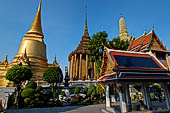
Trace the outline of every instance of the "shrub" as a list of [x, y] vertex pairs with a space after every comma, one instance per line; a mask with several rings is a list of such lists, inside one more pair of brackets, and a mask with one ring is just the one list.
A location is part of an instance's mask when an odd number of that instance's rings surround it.
[[88, 92], [88, 93], [90, 96], [95, 89], [96, 89], [94, 85], [90, 85]]
[[87, 95], [88, 89], [86, 86], [83, 90], [85, 95], [86, 93]]
[[37, 84], [35, 82], [31, 82], [27, 84], [25, 88], [29, 88], [36, 89], [37, 88]]
[[24, 101], [27, 105], [28, 104], [31, 102], [31, 99], [29, 98], [25, 98]]
[[81, 89], [78, 87], [76, 87], [74, 93], [74, 94], [78, 95], [79, 94]]
[[34, 89], [31, 88], [27, 88], [23, 90], [21, 94], [22, 97], [26, 97], [30, 98], [30, 97], [34, 96]]

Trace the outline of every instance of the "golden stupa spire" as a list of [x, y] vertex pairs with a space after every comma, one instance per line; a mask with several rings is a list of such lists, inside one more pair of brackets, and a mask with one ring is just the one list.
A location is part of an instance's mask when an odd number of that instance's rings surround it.
[[84, 35], [82, 36], [85, 36], [89, 37], [87, 25], [87, 5], [85, 8], [85, 26]]
[[53, 64], [57, 64], [56, 55], [53, 62]]
[[41, 0], [40, 1], [39, 6], [36, 16], [32, 25], [30, 29], [27, 33], [28, 34], [29, 34], [33, 33], [34, 35], [34, 33], [37, 34], [43, 35], [41, 24]]

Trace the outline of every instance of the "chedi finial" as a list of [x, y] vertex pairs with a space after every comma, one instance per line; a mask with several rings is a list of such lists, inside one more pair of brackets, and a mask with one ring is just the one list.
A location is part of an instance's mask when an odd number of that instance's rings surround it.
[[87, 6], [86, 4], [85, 11], [85, 26], [84, 35], [82, 36], [86, 36], [89, 37], [87, 24]]
[[36, 34], [43, 35], [41, 23], [41, 0], [40, 1], [39, 5], [38, 10], [33, 23], [31, 27], [27, 33], [28, 34]]

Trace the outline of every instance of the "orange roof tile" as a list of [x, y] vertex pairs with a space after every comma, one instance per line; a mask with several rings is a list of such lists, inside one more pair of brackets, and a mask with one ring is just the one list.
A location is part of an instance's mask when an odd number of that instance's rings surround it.
[[140, 44], [143, 38], [143, 36], [141, 36], [141, 37], [134, 41], [131, 47], [132, 48], [133, 48]]
[[150, 42], [149, 41], [149, 40], [151, 36], [150, 34], [146, 36], [144, 41], [143, 44], [144, 45]]

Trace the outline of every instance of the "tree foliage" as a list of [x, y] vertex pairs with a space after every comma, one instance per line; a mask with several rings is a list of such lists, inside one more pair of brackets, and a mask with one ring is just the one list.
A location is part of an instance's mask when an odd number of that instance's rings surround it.
[[52, 88], [51, 86], [51, 91], [53, 94], [53, 98], [57, 97], [56, 96], [56, 92], [54, 90], [56, 86], [57, 88], [57, 84], [62, 82], [63, 81], [63, 77], [62, 70], [61, 71], [60, 67], [50, 67], [48, 68], [47, 68], [43, 74], [43, 80], [49, 83], [50, 85], [51, 83]]
[[61, 83], [63, 79], [63, 77], [62, 70], [58, 67], [50, 67], [48, 68], [47, 68], [43, 74], [43, 80], [51, 84], [57, 83]]
[[31, 79], [33, 75], [30, 69], [27, 67], [16, 65], [9, 69], [8, 70], [5, 77], [6, 77], [7, 80], [11, 81], [15, 84], [16, 88], [15, 100], [14, 103], [17, 107], [18, 109], [19, 105], [20, 99], [21, 90], [21, 86], [22, 82], [27, 81], [25, 80], [29, 80]]
[[113, 40], [109, 41], [109, 46], [108, 44], [109, 48], [111, 48], [119, 50], [127, 50], [129, 45], [128, 39], [127, 41], [121, 40], [120, 41], [120, 37], [116, 37], [118, 38], [113, 38]]
[[8, 70], [5, 77], [6, 77], [6, 79], [11, 81], [15, 83], [13, 84], [17, 84], [15, 85], [20, 84], [24, 81], [27, 80], [29, 80], [31, 77], [32, 79], [32, 74], [31, 70], [27, 67], [23, 67], [23, 66], [16, 65], [16, 66], [11, 67], [13, 68], [8, 69]]
[[102, 58], [102, 53], [104, 49], [104, 46], [108, 45], [107, 44], [107, 39], [108, 35], [104, 30], [103, 32], [99, 32], [93, 35], [91, 40], [89, 42], [87, 48], [91, 56], [89, 58], [90, 61], [96, 61], [100, 59], [101, 56]]
[[103, 32], [98, 32], [92, 36], [92, 38], [89, 42], [87, 48], [89, 52], [90, 56], [89, 57], [89, 61], [92, 62], [96, 62], [97, 65], [96, 66], [98, 75], [100, 73], [100, 69], [102, 64], [102, 60], [104, 48], [105, 45], [106, 47], [120, 50], [127, 50], [127, 49], [129, 45], [128, 40], [126, 41], [122, 40], [121, 41], [119, 37], [115, 38], [112, 39], [114, 40], [109, 41], [108, 38], [108, 33], [107, 35], [106, 31], [101, 31]]

